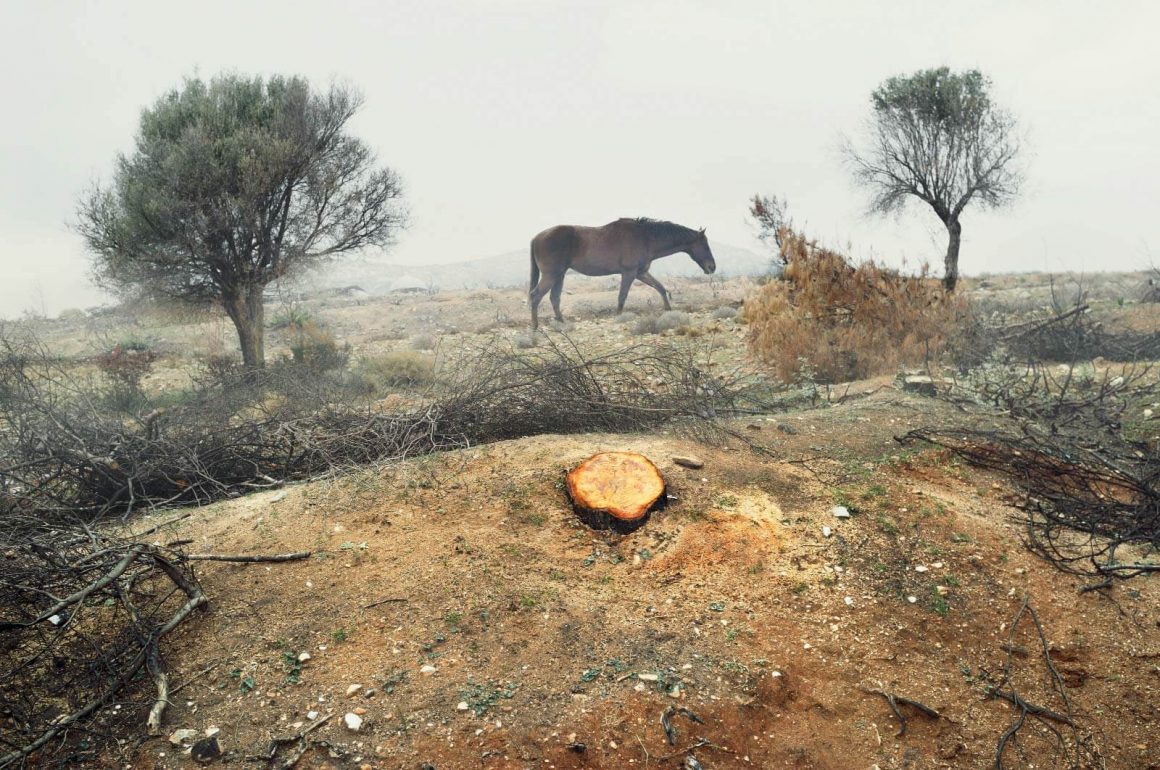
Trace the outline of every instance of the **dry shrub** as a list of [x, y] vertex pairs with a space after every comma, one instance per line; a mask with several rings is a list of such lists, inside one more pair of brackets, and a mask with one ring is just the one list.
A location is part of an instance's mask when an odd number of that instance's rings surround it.
[[789, 382], [806, 363], [820, 382], [848, 381], [893, 372], [900, 366], [912, 366], [937, 359], [969, 319], [968, 305], [962, 296], [944, 294], [939, 282], [928, 277], [925, 265], [917, 276], [908, 276], [869, 261], [856, 267], [843, 255], [824, 247], [785, 227], [780, 237], [780, 256], [785, 264], [783, 280], [770, 282], [756, 290], [745, 302], [743, 317], [749, 325], [748, 344], [753, 354], [772, 367], [779, 379]]
[[400, 350], [362, 360], [355, 371], [355, 379], [361, 388], [369, 393], [387, 392], [400, 387], [416, 387], [430, 383], [434, 377], [435, 365], [434, 357], [416, 351]]
[[351, 353], [349, 345], [341, 345], [332, 333], [311, 320], [300, 323], [292, 323], [289, 327], [291, 359], [295, 364], [306, 366], [311, 372], [320, 373], [345, 369]]

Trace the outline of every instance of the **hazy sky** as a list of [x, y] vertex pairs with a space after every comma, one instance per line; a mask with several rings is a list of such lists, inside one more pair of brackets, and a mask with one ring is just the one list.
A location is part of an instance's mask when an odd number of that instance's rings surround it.
[[892, 261], [941, 260], [946, 233], [931, 213], [916, 206], [897, 220], [866, 217], [865, 196], [852, 186], [837, 149], [843, 134], [857, 135], [869, 111], [869, 92], [887, 76], [939, 65], [979, 68], [993, 78], [997, 99], [1017, 115], [1028, 142], [1026, 190], [1008, 211], [965, 214], [961, 268], [968, 274], [985, 271], [1141, 269], [1160, 255], [1156, 224], [1160, 196], [1160, 58], [1153, 39], [1160, 26], [1160, 4], [1152, 2], [823, 2], [659, 1], [437, 0], [266, 2], [204, 0], [194, 3], [57, 0], [0, 0], [0, 75], [6, 107], [0, 123], [0, 316], [94, 304], [101, 296], [87, 284], [88, 262], [79, 238], [67, 228], [78, 196], [94, 179], [108, 180], [116, 153], [130, 150], [140, 111], [187, 76], [224, 72], [302, 74], [323, 87], [336, 78], [361, 88], [367, 104], [352, 126], [405, 181], [413, 223], [389, 256], [402, 262], [455, 261], [523, 248], [533, 234], [556, 223], [600, 224], [620, 216], [650, 215], [708, 229], [714, 240], [758, 249], [746, 216], [746, 199], [757, 191], [787, 196], [795, 219], [817, 237]]

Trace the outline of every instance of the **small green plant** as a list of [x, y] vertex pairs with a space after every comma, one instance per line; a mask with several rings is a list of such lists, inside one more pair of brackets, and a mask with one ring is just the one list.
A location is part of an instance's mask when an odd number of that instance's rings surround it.
[[454, 629], [458, 627], [464, 617], [460, 611], [450, 611], [445, 615], [444, 620], [446, 624]]
[[303, 664], [299, 659], [299, 654], [291, 650], [286, 650], [282, 652], [282, 660], [287, 673], [285, 678], [288, 683], [295, 684], [299, 683], [302, 670]]
[[331, 634], [333, 640], [336, 644], [345, 642], [349, 638], [345, 628], [340, 627]]
[[950, 608], [949, 603], [946, 598], [936, 592], [932, 596], [929, 605], [930, 609], [937, 614], [944, 617], [949, 614]]
[[461, 693], [462, 698], [476, 716], [481, 716], [489, 709], [494, 707], [500, 699], [511, 699], [520, 685], [513, 683], [507, 683], [502, 685], [493, 682], [479, 683], [468, 681]]
[[799, 596], [803, 595], [808, 589], [808, 583], [800, 582], [793, 587], [791, 591], [794, 595]]
[[892, 519], [883, 515], [879, 515], [876, 520], [879, 528], [882, 532], [888, 535], [893, 536], [898, 534], [899, 530], [897, 523]]

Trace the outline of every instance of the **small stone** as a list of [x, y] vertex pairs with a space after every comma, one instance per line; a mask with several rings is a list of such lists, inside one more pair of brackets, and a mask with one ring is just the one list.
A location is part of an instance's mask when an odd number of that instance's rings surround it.
[[1143, 410], [1143, 414], [1144, 418], [1148, 419], [1152, 417], [1154, 412], [1151, 408], [1147, 408]]
[[460, 701], [457, 705], [457, 711], [467, 711], [469, 708], [469, 704], [465, 701]]
[[360, 730], [363, 723], [362, 717], [352, 712], [349, 712], [344, 717], [344, 721], [347, 728], [352, 731], [356, 732]]
[[350, 697], [356, 694], [362, 689], [362, 685], [357, 683], [349, 685], [346, 691], [346, 696]]
[[844, 598], [844, 603], [848, 606], [853, 606], [854, 602], [853, 598], [849, 596], [848, 596]]
[[920, 573], [924, 573], [928, 571], [928, 567], [922, 565], [918, 565], [914, 567], [914, 571]]
[[207, 728], [205, 732], [205, 737], [213, 737], [221, 732], [220, 727], [212, 726]]
[[832, 529], [828, 526], [822, 526], [822, 532], [823, 536], [827, 538], [831, 537], [832, 533]]
[[846, 506], [837, 505], [832, 508], [831, 512], [834, 517], [842, 519], [849, 518], [851, 516], [850, 512]]
[[309, 652], [302, 651], [297, 657], [297, 662], [304, 663], [310, 660], [312, 657]]
[[362, 707], [358, 707], [354, 709], [354, 713], [359, 716], [364, 716], [368, 711]]
[[940, 596], [946, 596], [949, 592], [949, 588], [943, 585], [939, 585], [935, 587], [937, 592]]
[[679, 466], [691, 469], [701, 469], [704, 465], [702, 460], [693, 456], [682, 456], [678, 455], [671, 458], [674, 463]]
[[651, 682], [655, 682], [659, 680], [659, 675], [650, 673], [646, 673], [644, 674], [637, 674], [637, 678], [643, 681]]
[[908, 597], [907, 595], [907, 601], [912, 604], [916, 603], [917, 601], [917, 597], [913, 595], [909, 595]]
[[779, 423], [776, 429], [788, 435], [795, 435], [799, 432], [796, 428], [789, 424], [785, 423]]
[[942, 562], [934, 562], [931, 566], [936, 569], [942, 569], [944, 565], [943, 564]]
[[167, 738], [172, 745], [179, 746], [188, 741], [198, 738], [199, 732], [193, 729], [177, 729]]
[[191, 755], [194, 760], [200, 763], [210, 763], [220, 758], [222, 754], [221, 746], [216, 736], [205, 738], [194, 743], [191, 749]]
[[312, 721], [318, 718], [320, 712], [312, 710], [307, 712], [306, 717]]
[[430, 664], [424, 664], [420, 669], [420, 673], [428, 676], [432, 675], [437, 671], [436, 667]]

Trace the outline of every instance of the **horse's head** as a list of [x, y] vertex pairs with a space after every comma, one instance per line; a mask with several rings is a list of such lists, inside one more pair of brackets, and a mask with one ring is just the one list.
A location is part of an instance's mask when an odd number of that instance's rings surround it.
[[706, 274], [712, 274], [716, 268], [715, 260], [711, 251], [704, 228], [698, 231], [696, 236], [686, 250], [689, 255]]

